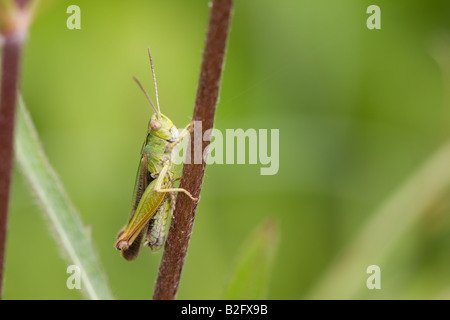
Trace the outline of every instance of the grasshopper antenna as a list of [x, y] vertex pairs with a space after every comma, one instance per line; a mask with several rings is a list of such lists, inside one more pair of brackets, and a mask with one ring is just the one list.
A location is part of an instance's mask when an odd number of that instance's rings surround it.
[[159, 118], [160, 116], [159, 110], [156, 109], [152, 101], [147, 92], [144, 88], [140, 81], [134, 76], [133, 77], [133, 78], [145, 95], [148, 101], [155, 112], [158, 116]]
[[148, 51], [150, 62], [152, 73], [154, 83], [156, 99], [158, 111], [157, 114], [158, 114], [158, 118], [160, 118], [160, 110], [158, 94], [156, 78], [154, 68], [151, 54], [150, 47], [148, 47]]

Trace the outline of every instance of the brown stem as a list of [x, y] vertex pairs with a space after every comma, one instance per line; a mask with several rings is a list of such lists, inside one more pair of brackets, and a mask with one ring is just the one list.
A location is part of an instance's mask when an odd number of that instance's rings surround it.
[[[233, 2], [232, 0], [214, 0], [212, 5], [206, 41], [193, 116], [193, 121], [202, 121], [202, 138], [205, 131], [213, 127], [215, 113], [225, 52], [226, 43]], [[156, 300], [172, 300], [176, 298], [178, 288], [182, 270], [194, 222], [197, 204], [184, 194], [178, 193], [174, 215], [161, 263], [153, 297]], [[180, 187], [190, 191], [194, 197], [199, 198], [206, 164], [203, 160], [201, 164], [184, 164]], [[194, 140], [191, 133], [191, 143], [187, 151], [193, 160]], [[202, 141], [202, 155], [205, 148], [209, 145], [209, 141]]]
[[15, 0], [16, 5], [21, 9], [24, 9], [27, 5], [29, 1], [30, 0]]
[[[11, 179], [13, 151], [13, 139], [15, 119], [15, 113], [16, 101], [19, 83], [20, 64], [24, 35], [24, 30], [21, 25], [17, 30], [8, 30], [8, 33], [3, 35], [3, 51], [1, 65], [1, 70], [0, 107], [0, 300], [2, 297], [4, 269], [4, 262], [6, 242], [9, 198]], [[17, 7], [23, 8], [27, 1], [23, 0], [17, 0]]]

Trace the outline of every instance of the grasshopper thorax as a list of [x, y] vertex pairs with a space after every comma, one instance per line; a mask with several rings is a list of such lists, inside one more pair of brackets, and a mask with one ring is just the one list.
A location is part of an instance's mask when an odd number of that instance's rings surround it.
[[152, 135], [160, 138], [170, 142], [176, 141], [179, 137], [179, 133], [178, 130], [171, 120], [166, 116], [160, 113], [154, 113], [151, 118], [149, 124], [148, 129], [148, 133]]

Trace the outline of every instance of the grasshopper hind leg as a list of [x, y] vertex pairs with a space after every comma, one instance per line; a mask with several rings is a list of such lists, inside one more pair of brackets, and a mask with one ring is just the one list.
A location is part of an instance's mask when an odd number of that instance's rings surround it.
[[[121, 255], [128, 261], [132, 261], [136, 259], [139, 253], [140, 249], [143, 239], [144, 236], [147, 232], [147, 227], [145, 227], [136, 238], [130, 246], [126, 249], [121, 250]], [[120, 235], [122, 233], [119, 233], [119, 237]]]
[[170, 195], [171, 202], [170, 211], [171, 218], [174, 219], [174, 215], [173, 214], [175, 209], [176, 199], [176, 194], [175, 192], [171, 192]]

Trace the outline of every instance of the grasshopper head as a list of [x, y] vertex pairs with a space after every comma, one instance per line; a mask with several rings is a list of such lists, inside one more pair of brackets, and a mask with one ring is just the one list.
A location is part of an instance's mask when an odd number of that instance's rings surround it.
[[158, 93], [155, 74], [151, 55], [149, 47], [148, 49], [148, 53], [152, 72], [154, 83], [156, 99], [157, 104], [157, 108], [156, 108], [148, 94], [138, 79], [134, 76], [133, 78], [141, 89], [145, 95], [148, 101], [152, 108], [155, 112], [152, 116], [150, 122], [149, 121], [148, 133], [152, 135], [163, 139], [170, 142], [176, 141], [179, 137], [179, 133], [177, 129], [171, 120], [160, 112]]
[[148, 129], [151, 134], [158, 137], [171, 142], [177, 140], [179, 136], [179, 133], [176, 127], [170, 119], [164, 115], [160, 113], [161, 114], [154, 113], [151, 118]]

